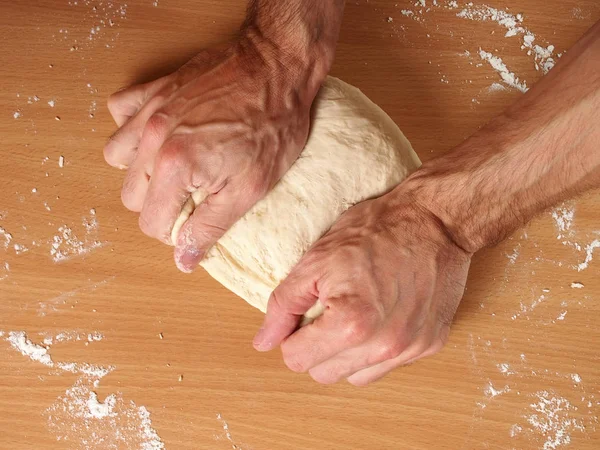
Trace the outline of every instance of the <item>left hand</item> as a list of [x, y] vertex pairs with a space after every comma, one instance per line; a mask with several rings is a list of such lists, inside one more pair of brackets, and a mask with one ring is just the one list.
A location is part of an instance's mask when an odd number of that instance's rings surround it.
[[[347, 211], [325, 236], [314, 245], [271, 296], [263, 326], [253, 341], [258, 351], [268, 351], [280, 345], [286, 365], [295, 372], [308, 372], [316, 382], [334, 383], [345, 378], [352, 384], [365, 385], [382, 377], [393, 369], [440, 351], [448, 337], [450, 325], [462, 296], [472, 255], [455, 244], [436, 216], [415, 202], [410, 192], [401, 186], [385, 196], [359, 204]], [[325, 313], [311, 324], [297, 330], [300, 318], [318, 299], [325, 307]]]

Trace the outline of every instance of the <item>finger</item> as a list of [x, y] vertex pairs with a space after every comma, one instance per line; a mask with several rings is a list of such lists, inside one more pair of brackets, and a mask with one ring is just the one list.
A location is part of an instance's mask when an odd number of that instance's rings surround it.
[[[122, 125], [109, 139], [104, 149], [104, 155], [105, 159], [111, 166], [122, 169], [128, 167], [132, 162], [135, 156], [148, 120], [153, 116], [155, 112], [161, 108], [167, 100], [169, 93], [165, 91], [164, 95], [157, 95], [158, 88], [164, 88], [167, 82], [171, 80], [170, 76], [165, 79], [157, 80], [156, 85], [153, 85], [149, 92], [137, 93], [138, 98], [135, 102], [139, 101], [139, 97], [141, 94], [143, 103], [133, 116]], [[127, 106], [121, 108], [133, 108], [133, 102]]]
[[121, 195], [122, 202], [127, 209], [134, 212], [141, 212], [150, 179], [143, 158], [136, 157], [133, 161], [127, 172], [127, 174], [124, 180]]
[[365, 369], [361, 370], [347, 378], [348, 382], [357, 386], [363, 386], [376, 381], [382, 378], [390, 372], [397, 368], [414, 362], [420, 359], [434, 354], [440, 351], [443, 346], [443, 341], [437, 337], [433, 343], [424, 347], [418, 345], [395, 358], [388, 360]]
[[377, 328], [379, 316], [372, 308], [370, 304], [366, 304], [363, 299], [357, 296], [342, 296], [338, 298], [327, 298], [324, 302], [328, 309], [311, 324], [298, 330], [283, 342], [281, 346], [285, 363], [292, 370], [298, 372], [305, 372], [345, 350], [361, 345], [369, 339]]
[[[171, 141], [160, 150], [157, 157], [141, 212], [140, 219], [140, 227], [145, 234], [158, 239], [167, 244], [172, 244], [171, 233], [175, 222], [182, 213], [184, 206], [190, 197], [190, 194], [194, 189], [191, 183], [193, 168], [191, 164], [186, 164], [181, 152], [180, 145], [177, 141]], [[191, 211], [187, 211], [188, 217]]]
[[407, 353], [407, 358], [411, 357], [407, 347], [406, 339], [403, 339], [392, 330], [389, 332], [383, 332], [374, 337], [365, 344], [341, 352], [331, 358], [309, 370], [310, 376], [316, 381], [323, 384], [332, 384], [349, 377], [355, 373], [368, 368], [398, 357], [404, 353]]
[[261, 328], [256, 335], [253, 341], [254, 348], [259, 351], [269, 351], [280, 345], [282, 341], [293, 333], [299, 325], [303, 316], [318, 300], [318, 293], [316, 288], [318, 273], [316, 266], [300, 262], [292, 272], [273, 292], [269, 300], [265, 317]]
[[118, 91], [109, 96], [107, 103], [108, 108], [110, 113], [118, 127], [122, 126], [132, 117], [138, 112], [148, 99], [164, 87], [166, 83], [171, 79], [167, 76], [151, 82], [139, 85], [135, 85]]
[[[242, 184], [238, 180], [229, 182], [224, 179], [212, 185], [208, 181], [205, 186], [195, 186], [203, 189], [208, 193], [208, 197], [195, 209], [192, 215], [183, 226], [179, 235], [175, 252], [175, 261], [178, 268], [183, 271], [188, 273], [196, 269], [205, 254], [240, 217], [248, 211], [256, 201], [264, 196], [267, 187], [265, 183], [250, 183]], [[195, 174], [199, 178], [205, 180], [223, 178], [223, 174], [215, 173], [220, 165], [207, 159], [199, 170], [205, 174], [201, 176]]]

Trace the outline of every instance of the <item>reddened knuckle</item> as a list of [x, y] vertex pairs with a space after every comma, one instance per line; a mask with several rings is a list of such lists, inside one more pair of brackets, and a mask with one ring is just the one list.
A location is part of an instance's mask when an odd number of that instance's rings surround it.
[[168, 117], [163, 113], [155, 113], [150, 117], [146, 123], [145, 128], [145, 132], [149, 133], [151, 137], [159, 139], [165, 136], [168, 132]]
[[183, 167], [185, 155], [184, 152], [184, 145], [178, 141], [173, 141], [166, 144], [160, 149], [156, 162], [156, 169], [162, 173], [172, 173], [178, 171]]
[[268, 188], [268, 183], [264, 180], [252, 180], [247, 182], [245, 187], [249, 196], [251, 200], [255, 201], [260, 199], [264, 197], [267, 192]]
[[407, 346], [402, 340], [396, 337], [392, 337], [387, 339], [382, 346], [382, 351], [381, 355], [382, 359], [387, 360], [396, 358], [402, 354], [406, 350]]

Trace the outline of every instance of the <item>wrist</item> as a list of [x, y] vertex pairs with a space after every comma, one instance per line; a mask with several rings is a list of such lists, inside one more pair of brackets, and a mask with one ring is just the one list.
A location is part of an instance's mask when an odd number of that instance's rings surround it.
[[493, 246], [504, 239], [517, 228], [523, 225], [530, 219], [531, 199], [518, 188], [520, 181], [516, 170], [511, 168], [512, 163], [506, 159], [513, 151], [513, 147], [505, 136], [504, 142], [498, 142], [493, 138], [499, 134], [494, 130], [502, 119], [498, 118], [496, 122], [490, 125], [458, 146], [446, 155], [427, 162], [401, 185], [405, 191], [409, 192], [415, 203], [428, 211], [440, 221], [449, 236], [456, 245], [469, 253], [473, 253], [485, 247]]
[[285, 74], [291, 81], [303, 82], [309, 92], [315, 95], [332, 66], [344, 7], [345, 0], [251, 0], [246, 21], [241, 30], [240, 48], [261, 58], [274, 71]]

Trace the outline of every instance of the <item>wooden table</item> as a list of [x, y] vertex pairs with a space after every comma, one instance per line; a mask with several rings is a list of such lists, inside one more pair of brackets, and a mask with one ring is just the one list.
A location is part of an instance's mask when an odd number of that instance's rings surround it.
[[[263, 316], [200, 271], [191, 276], [178, 273], [172, 262], [171, 249], [142, 236], [135, 217], [120, 204], [121, 173], [105, 165], [101, 148], [114, 127], [105, 106], [105, 97], [120, 87], [173, 71], [201, 48], [232, 38], [244, 15], [244, 0], [135, 0], [119, 1], [17, 0], [0, 4], [0, 57], [1, 101], [0, 226], [13, 237], [10, 244], [0, 235], [0, 449], [141, 448], [152, 448], [154, 428], [167, 449], [516, 449], [600, 449], [600, 370], [598, 347], [600, 340], [600, 250], [589, 246], [600, 238], [598, 193], [592, 193], [545, 214], [498, 247], [481, 252], [474, 258], [466, 295], [459, 310], [449, 344], [441, 354], [395, 372], [382, 381], [362, 389], [345, 384], [322, 386], [285, 368], [278, 353], [258, 354], [249, 344]], [[500, 75], [478, 57], [480, 48], [500, 56], [510, 69], [530, 85], [542, 76], [521, 46], [523, 35], [505, 37], [506, 29], [493, 20], [472, 20], [456, 17], [466, 4], [452, 9], [445, 0], [416, 7], [412, 1], [349, 0], [333, 73], [362, 89], [400, 125], [424, 161], [453, 147], [520, 95], [518, 90], [499, 88]], [[537, 43], [564, 51], [600, 17], [600, 4], [594, 0], [494, 0], [493, 6], [523, 15], [523, 25], [535, 34]], [[51, 367], [15, 351], [6, 338], [18, 339], [22, 330], [35, 345], [48, 338]], [[84, 373], [85, 363], [114, 368], [94, 386]], [[115, 401], [114, 409], [94, 410], [104, 418], [88, 417], [95, 398]], [[151, 414], [144, 438], [143, 404]], [[58, 367], [61, 361], [80, 365]]]

